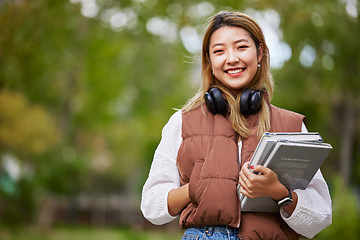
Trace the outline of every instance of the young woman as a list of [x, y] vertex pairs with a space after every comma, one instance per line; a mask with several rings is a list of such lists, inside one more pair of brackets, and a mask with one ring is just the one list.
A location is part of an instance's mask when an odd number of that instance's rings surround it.
[[[204, 36], [202, 51], [202, 85], [198, 93], [179, 111], [173, 115], [163, 129], [162, 138], [155, 154], [148, 178], [143, 188], [141, 209], [145, 217], [154, 224], [162, 224], [170, 222], [180, 214], [180, 226], [186, 228], [182, 239], [298, 239], [300, 235], [311, 238], [331, 224], [332, 210], [328, 187], [319, 169], [306, 190], [288, 190], [278, 179], [276, 174], [270, 169], [260, 166], [249, 166], [249, 161], [263, 132], [306, 132], [303, 115], [275, 107], [269, 103], [273, 92], [273, 83], [269, 67], [269, 52], [262, 31], [256, 22], [247, 15], [237, 12], [220, 12], [211, 18]], [[281, 205], [280, 213], [242, 213], [236, 189], [239, 185], [242, 194], [251, 197], [268, 196], [281, 203], [283, 199], [292, 198], [286, 205]], [[261, 175], [253, 174], [250, 169], [262, 173]]]

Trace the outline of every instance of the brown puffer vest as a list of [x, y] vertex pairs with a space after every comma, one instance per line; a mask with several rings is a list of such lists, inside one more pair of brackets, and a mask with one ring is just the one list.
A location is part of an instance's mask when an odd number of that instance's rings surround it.
[[[180, 174], [180, 180], [182, 185], [189, 183], [189, 193], [192, 202], [180, 213], [180, 224], [183, 228], [218, 225], [226, 225], [231, 227], [240, 228], [241, 237], [245, 239], [262, 239], [275, 235], [276, 239], [298, 239], [298, 235], [287, 226], [278, 214], [271, 214], [241, 213], [240, 204], [236, 191], [240, 169], [238, 149], [238, 136], [232, 127], [231, 123], [221, 114], [212, 115], [206, 107], [202, 106], [190, 112], [182, 114], [182, 143], [178, 152], [177, 163]], [[270, 105], [271, 113], [271, 132], [299, 132], [305, 116]], [[250, 160], [258, 142], [255, 131], [253, 135], [242, 140], [241, 160], [242, 164]], [[270, 230], [275, 232], [264, 235], [260, 222], [265, 217], [264, 225], [270, 226]], [[256, 130], [257, 115], [252, 115], [248, 120], [250, 127]], [[278, 237], [285, 232], [286, 238]], [[274, 223], [274, 226], [269, 225], [269, 221]], [[289, 237], [288, 232], [296, 238]]]

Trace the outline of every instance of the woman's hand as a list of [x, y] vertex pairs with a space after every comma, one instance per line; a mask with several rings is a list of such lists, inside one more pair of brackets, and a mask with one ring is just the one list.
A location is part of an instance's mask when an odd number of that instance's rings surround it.
[[259, 175], [252, 173], [249, 167], [249, 161], [243, 165], [243, 166], [240, 172], [239, 177], [239, 182], [241, 186], [240, 192], [244, 195], [253, 198], [267, 196], [272, 198], [276, 200], [279, 200], [287, 196], [288, 196], [288, 191], [284, 185], [280, 183], [277, 176], [275, 172], [268, 168], [264, 167], [260, 165], [251, 166], [252, 170], [260, 173]]
[[[249, 168], [249, 161], [243, 165], [243, 166], [239, 174], [239, 184], [241, 185], [240, 192], [244, 195], [251, 198], [263, 197], [265, 196], [273, 198], [275, 200], [281, 200], [289, 195], [287, 188], [279, 181], [277, 176], [275, 172], [268, 168], [260, 165], [254, 165], [250, 166], [251, 170]], [[284, 207], [287, 213], [291, 215], [295, 208], [297, 203], [297, 194], [292, 191], [293, 202], [290, 204]], [[252, 171], [260, 173], [259, 175], [252, 172]]]
[[191, 200], [189, 196], [189, 184], [186, 184], [178, 188], [171, 190], [168, 195], [168, 211], [170, 215], [175, 216], [181, 212], [183, 208], [185, 208], [191, 201]]

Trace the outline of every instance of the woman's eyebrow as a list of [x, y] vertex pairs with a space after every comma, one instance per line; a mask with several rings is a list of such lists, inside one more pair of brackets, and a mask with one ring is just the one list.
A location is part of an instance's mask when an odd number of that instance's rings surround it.
[[246, 39], [240, 39], [233, 42], [236, 43], [234, 44], [244, 42], [251, 43]]
[[[239, 39], [235, 41], [234, 40], [234, 44], [241, 43], [241, 42], [245, 42], [249, 43], [250, 42], [246, 39]], [[218, 46], [222, 46], [226, 44], [223, 43], [215, 43], [210, 47], [213, 48]]]
[[214, 48], [218, 46], [222, 46], [226, 44], [222, 43], [215, 43], [210, 47], [213, 48]]

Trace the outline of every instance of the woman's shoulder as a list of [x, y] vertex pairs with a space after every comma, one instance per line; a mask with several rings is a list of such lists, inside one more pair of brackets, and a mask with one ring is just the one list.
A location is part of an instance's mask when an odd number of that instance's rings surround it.
[[181, 110], [180, 112], [179, 110], [174, 113], [171, 116], [168, 121], [165, 125], [162, 130], [161, 136], [161, 140], [157, 150], [159, 152], [167, 152], [165, 153], [172, 155], [170, 156], [175, 156], [177, 152], [178, 147], [179, 147], [181, 142], [182, 122], [182, 117]]
[[182, 117], [182, 111], [180, 110], [176, 110], [176, 112], [171, 115], [168, 121], [165, 126], [170, 126], [174, 127], [180, 125], [181, 127]]
[[183, 110], [181, 111], [183, 120], [184, 119], [189, 118], [193, 118], [197, 116], [201, 117], [199, 118], [206, 116], [210, 114], [212, 115], [207, 108], [204, 103], [195, 107], [190, 110]]
[[162, 133], [163, 137], [171, 135], [173, 137], [174, 135], [178, 135], [181, 131], [182, 125], [182, 112], [181, 110], [177, 110], [176, 112], [171, 115], [168, 121], [163, 128]]
[[304, 122], [306, 124], [306, 116], [296, 112], [281, 108], [271, 105], [271, 129], [274, 131], [302, 131], [302, 126]]
[[294, 111], [278, 107], [274, 106], [275, 105], [269, 105], [271, 106], [271, 110], [272, 114], [278, 114], [284, 116], [291, 117], [303, 120], [305, 119], [305, 115], [298, 113]]
[[200, 106], [197, 107], [189, 111], [184, 111], [183, 109], [179, 109], [174, 113], [173, 113], [164, 127], [163, 131], [169, 131], [176, 132], [181, 131], [183, 122], [184, 121], [186, 122], [187, 119], [194, 119], [196, 115], [204, 115], [204, 108]]
[[172, 128], [181, 130], [183, 122], [187, 122], [190, 119], [196, 119], [204, 117], [208, 112], [206, 107], [205, 107], [201, 105], [193, 109], [188, 111], [185, 111], [182, 109], [177, 110], [170, 118], [167, 124], [165, 124]]

